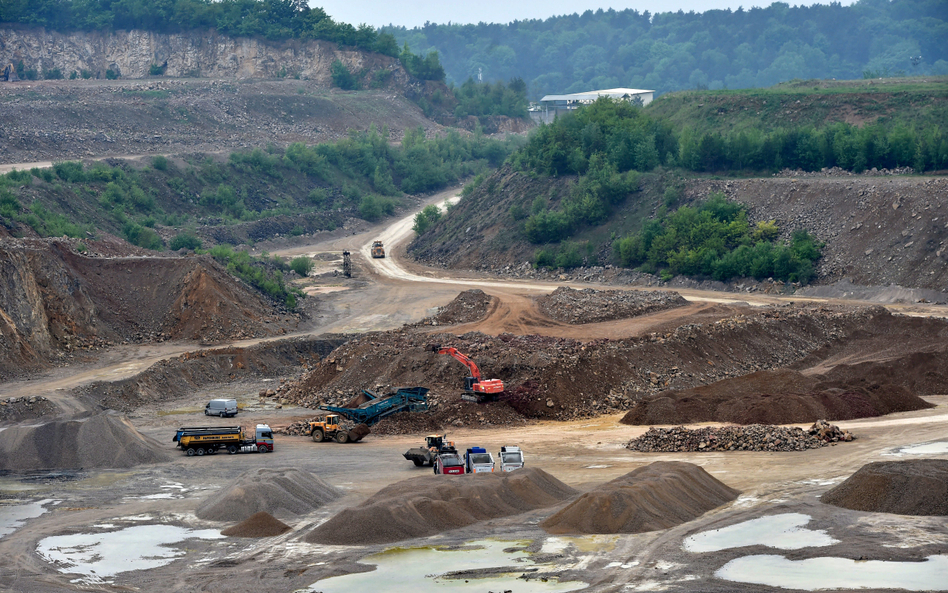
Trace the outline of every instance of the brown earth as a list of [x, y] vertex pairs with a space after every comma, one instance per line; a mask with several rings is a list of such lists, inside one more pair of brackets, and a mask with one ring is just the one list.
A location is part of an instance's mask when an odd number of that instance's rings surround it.
[[[904, 352], [932, 350], [931, 337], [943, 335], [948, 325], [944, 320], [898, 318], [879, 308], [792, 307], [723, 309], [719, 318], [691, 318], [683, 312], [672, 324], [657, 312], [663, 332], [644, 333], [623, 339], [594, 339], [586, 341], [531, 335], [487, 335], [471, 331], [481, 324], [488, 326], [503, 307], [497, 307], [481, 322], [464, 324], [464, 335], [426, 333], [417, 327], [367, 335], [341, 346], [288, 387], [285, 398], [313, 408], [321, 402], [342, 405], [366, 386], [424, 385], [430, 389], [433, 422], [412, 421], [404, 430], [433, 430], [460, 422], [467, 425], [505, 424], [513, 421], [510, 411], [527, 418], [567, 419], [632, 409], [642, 422], [676, 423], [708, 420], [775, 423], [812, 422], [820, 418], [856, 418], [929, 406], [917, 397], [910, 376], [892, 378], [888, 385], [801, 380], [800, 372], [784, 370], [758, 376], [753, 372], [783, 368], [805, 359], [835, 368], [834, 355], [845, 349], [849, 335], [863, 341], [860, 348], [869, 360], [874, 349], [881, 359], [890, 346], [893, 332], [917, 335], [899, 342]], [[425, 350], [431, 342], [454, 346], [474, 360], [484, 377], [503, 379], [506, 389], [497, 402], [478, 407], [459, 403], [460, 387], [467, 370], [451, 359]], [[792, 399], [782, 409], [765, 402], [761, 395], [795, 393], [809, 382], [819, 397]], [[698, 397], [660, 393], [670, 388], [680, 391], [728, 377], [748, 377], [694, 390]], [[747, 383], [744, 399], [734, 404], [732, 384]], [[382, 421], [375, 430], [383, 434], [392, 432], [393, 419]], [[668, 398], [690, 401], [672, 405]], [[923, 372], [931, 383], [934, 375]], [[587, 326], [590, 339], [596, 334]]]
[[168, 257], [143, 256], [138, 248], [125, 248], [113, 241], [87, 241], [87, 252], [79, 251], [79, 241], [62, 239], [7, 239], [0, 240], [0, 335], [7, 346], [0, 351], [0, 376], [14, 376], [45, 367], [65, 353], [87, 351], [129, 342], [176, 340], [214, 341], [279, 335], [299, 324], [299, 315], [288, 313], [236, 279], [210, 256]]
[[307, 542], [330, 545], [360, 545], [393, 542], [432, 535], [490, 519], [518, 514], [554, 505], [575, 495], [576, 491], [541, 469], [525, 468], [515, 472], [450, 476], [444, 475], [417, 477], [393, 484], [379, 491], [363, 504], [342, 511], [304, 537]]
[[740, 492], [727, 486], [695, 464], [671, 461], [652, 463], [597, 487], [581, 496], [564, 508], [540, 523], [543, 529], [552, 534], [601, 534], [638, 533], [666, 529], [693, 520], [708, 511], [736, 499]]
[[246, 521], [259, 513], [282, 514], [293, 516], [306, 514], [342, 496], [342, 492], [313, 474], [295, 468], [254, 469], [244, 473], [219, 493], [212, 494], [194, 512], [201, 519], [216, 521]]
[[537, 297], [536, 302], [540, 311], [555, 320], [571, 324], [585, 324], [626, 319], [668, 309], [685, 306], [689, 302], [676, 292], [664, 291], [651, 291], [595, 290], [590, 288], [577, 290], [567, 287], [559, 287], [550, 294]]
[[48, 470], [106, 468], [125, 468], [168, 461], [173, 457], [163, 446], [152, 439], [144, 436], [122, 415], [112, 412], [97, 414], [12, 425], [0, 430], [0, 470], [24, 471], [29, 470]]
[[948, 516], [948, 459], [919, 459], [913, 460], [868, 463], [836, 487], [822, 495], [820, 500], [825, 503], [853, 510], [877, 513], [893, 513], [903, 515], [923, 515]]
[[233, 537], [258, 538], [280, 535], [293, 529], [289, 526], [266, 512], [262, 511], [251, 516], [245, 520], [231, 527], [221, 531], [222, 535]]

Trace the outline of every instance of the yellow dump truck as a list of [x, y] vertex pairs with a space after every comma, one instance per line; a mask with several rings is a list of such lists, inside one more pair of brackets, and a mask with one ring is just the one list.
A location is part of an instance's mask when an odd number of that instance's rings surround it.
[[373, 242], [371, 250], [371, 256], [374, 258], [385, 258], [385, 252], [382, 241], [377, 240]]
[[230, 454], [235, 454], [239, 452], [257, 452], [266, 453], [274, 450], [273, 432], [267, 424], [258, 424], [253, 432], [246, 430], [239, 426], [223, 427], [183, 427], [178, 429], [173, 440], [189, 456], [199, 456], [215, 454], [219, 449], [224, 449]]

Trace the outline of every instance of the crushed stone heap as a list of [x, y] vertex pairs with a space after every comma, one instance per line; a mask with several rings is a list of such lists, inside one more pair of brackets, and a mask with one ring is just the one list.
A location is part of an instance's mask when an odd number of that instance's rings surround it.
[[195, 511], [197, 517], [207, 520], [232, 522], [245, 520], [260, 512], [273, 514], [284, 513], [295, 515], [306, 514], [342, 496], [342, 492], [311, 473], [293, 468], [264, 469], [249, 470], [220, 491], [213, 494]]
[[905, 515], [934, 516], [948, 516], [948, 459], [918, 459], [916, 460], [877, 462], [866, 464], [846, 480], [823, 495], [820, 501], [836, 506], [859, 511], [891, 513]]
[[606, 290], [600, 291], [588, 288], [578, 290], [567, 287], [559, 287], [550, 294], [537, 297], [536, 301], [540, 311], [554, 320], [571, 324], [583, 324], [625, 319], [687, 305], [688, 301], [677, 292], [671, 291]]
[[106, 412], [65, 418], [59, 418], [39, 424], [35, 421], [10, 426], [0, 430], [0, 470], [16, 471], [33, 470], [108, 468], [130, 468], [138, 465], [166, 462], [172, 460], [172, 453], [167, 446], [143, 435], [133, 426], [125, 416], [114, 412]]
[[820, 420], [807, 430], [797, 427], [787, 427], [767, 425], [755, 425], [730, 427], [707, 427], [695, 429], [688, 429], [684, 427], [662, 428], [651, 427], [645, 434], [628, 442], [625, 448], [641, 452], [699, 452], [722, 451], [799, 451], [823, 447], [836, 442], [848, 442], [856, 439], [850, 432]]
[[536, 468], [525, 468], [514, 472], [452, 476], [429, 475], [409, 479], [387, 486], [360, 505], [342, 511], [312, 531], [304, 539], [311, 543], [334, 545], [359, 545], [389, 543], [419, 537], [426, 537], [486, 520], [518, 514], [554, 505], [576, 495], [576, 491], [544, 471]]
[[260, 538], [278, 536], [292, 529], [290, 526], [277, 519], [268, 513], [262, 511], [253, 515], [247, 519], [231, 527], [221, 531], [222, 535], [233, 537]]
[[488, 295], [479, 289], [471, 289], [460, 292], [449, 304], [439, 308], [436, 315], [423, 319], [418, 325], [436, 326], [476, 322], [486, 317], [491, 308], [496, 303], [496, 298]]
[[708, 511], [737, 498], [740, 492], [727, 486], [694, 464], [679, 462], [657, 462], [640, 468], [604, 484], [582, 495], [564, 508], [540, 523], [541, 528], [552, 534], [603, 534], [638, 533], [670, 528], [694, 519]]

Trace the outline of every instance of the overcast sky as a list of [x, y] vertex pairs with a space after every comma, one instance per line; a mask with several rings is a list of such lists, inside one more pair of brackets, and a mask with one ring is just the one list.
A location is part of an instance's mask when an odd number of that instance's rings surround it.
[[[591, 10], [612, 8], [619, 10], [630, 8], [643, 12], [647, 10], [653, 13], [679, 10], [701, 12], [711, 9], [737, 8], [741, 5], [746, 9], [756, 6], [769, 6], [771, 1], [752, 0], [748, 1], [732, 0], [506, 0], [475, 0], [467, 2], [443, 0], [311, 0], [309, 5], [322, 7], [334, 20], [355, 25], [365, 23], [377, 27], [393, 24], [409, 27], [421, 26], [427, 21], [438, 24], [490, 22], [499, 23], [577, 13]], [[829, 4], [830, 0], [786, 0], [791, 5]], [[853, 4], [854, 0], [840, 0], [843, 5]]]

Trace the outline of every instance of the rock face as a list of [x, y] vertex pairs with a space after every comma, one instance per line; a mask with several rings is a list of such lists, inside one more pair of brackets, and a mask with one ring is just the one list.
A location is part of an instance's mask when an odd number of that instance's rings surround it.
[[23, 62], [26, 69], [34, 69], [41, 73], [57, 68], [67, 77], [73, 72], [90, 71], [95, 78], [104, 78], [108, 69], [125, 78], [140, 78], [148, 75], [153, 64], [164, 68], [164, 76], [263, 78], [294, 76], [328, 82], [332, 62], [339, 59], [351, 70], [357, 71], [368, 66], [367, 60], [381, 58], [391, 69], [404, 72], [395, 60], [381, 56], [368, 57], [360, 51], [341, 51], [333, 43], [318, 41], [287, 41], [278, 43], [249, 38], [231, 38], [212, 31], [194, 31], [177, 34], [164, 34], [138, 30], [102, 32], [76, 32], [64, 33], [37, 28], [26, 28], [7, 25], [0, 28], [0, 63]]

